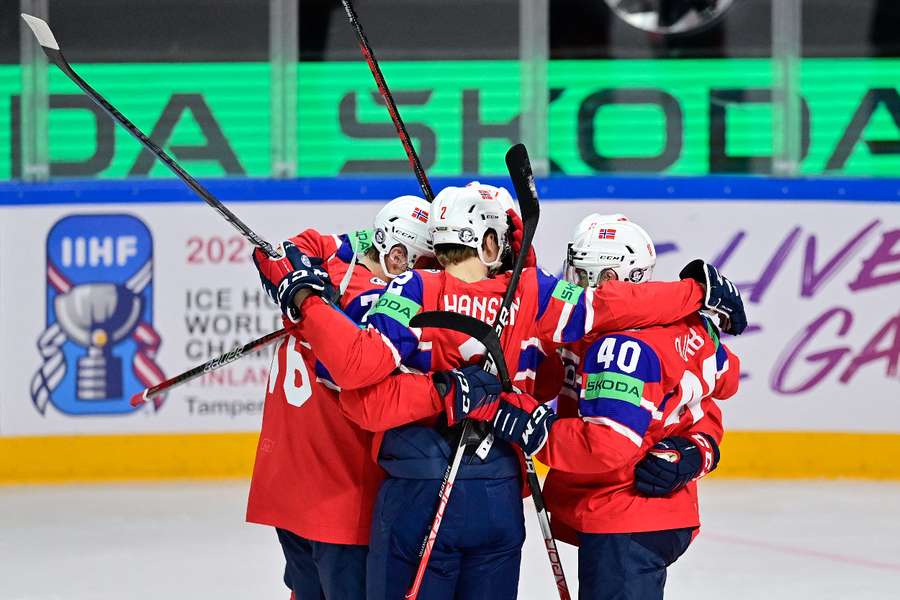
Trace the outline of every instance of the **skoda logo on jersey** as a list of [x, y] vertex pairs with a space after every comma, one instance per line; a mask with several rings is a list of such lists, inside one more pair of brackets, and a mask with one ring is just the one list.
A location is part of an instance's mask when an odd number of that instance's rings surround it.
[[[55, 223], [46, 239], [46, 328], [37, 341], [42, 364], [32, 378], [31, 397], [34, 405], [41, 414], [45, 414], [49, 403], [63, 413], [74, 415], [94, 415], [128, 413], [134, 410], [129, 403], [130, 395], [164, 381], [165, 377], [155, 360], [161, 339], [152, 326], [153, 274], [153, 246], [150, 231], [139, 218], [123, 214], [68, 215]], [[158, 411], [163, 400], [154, 398], [153, 406]]]
[[473, 230], [469, 228], [464, 228], [459, 231], [458, 236], [461, 242], [465, 243], [469, 243], [473, 241], [475, 237], [475, 234]]

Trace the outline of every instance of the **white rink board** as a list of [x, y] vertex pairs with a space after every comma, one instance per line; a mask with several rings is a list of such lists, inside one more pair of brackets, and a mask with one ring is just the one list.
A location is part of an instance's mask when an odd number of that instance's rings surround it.
[[[750, 320], [759, 330], [729, 342], [747, 375], [740, 394], [726, 405], [726, 424], [730, 429], [900, 432], [900, 235], [900, 205], [884, 203], [745, 201], [632, 201], [617, 203], [607, 201], [545, 201], [536, 244], [541, 264], [551, 271], [559, 271], [568, 238], [577, 220], [590, 212], [624, 212], [648, 230], [661, 250], [656, 279], [672, 279], [686, 262], [697, 257], [717, 259], [729, 245], [734, 249], [722, 263], [723, 272], [742, 285]], [[153, 237], [152, 326], [161, 339], [155, 360], [167, 377], [206, 361], [210, 346], [215, 354], [280, 327], [275, 308], [266, 304], [245, 243], [216, 213], [200, 203], [155, 203], [147, 204], [0, 207], [0, 435], [157, 432], [251, 431], [258, 428], [269, 354], [246, 358], [220, 371], [217, 379], [204, 378], [173, 391], [157, 411], [150, 404], [133, 414], [66, 414], [50, 402], [41, 414], [31, 396], [32, 379], [43, 363], [36, 344], [46, 327], [48, 232], [59, 220], [69, 215], [126, 214], [140, 218]], [[367, 227], [381, 203], [375, 202], [242, 202], [231, 205], [255, 230], [273, 242], [311, 226], [325, 232], [341, 232]], [[207, 320], [219, 329], [205, 333], [190, 330], [188, 324]], [[805, 344], [800, 338], [816, 320], [820, 325]], [[125, 389], [126, 398], [141, 386]], [[87, 231], [86, 236], [111, 234]]]

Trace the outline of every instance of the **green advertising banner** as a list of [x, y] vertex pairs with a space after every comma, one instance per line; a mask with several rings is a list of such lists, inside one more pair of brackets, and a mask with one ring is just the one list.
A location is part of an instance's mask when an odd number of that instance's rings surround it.
[[[772, 145], [771, 65], [766, 59], [719, 59], [711, 60], [628, 60], [552, 61], [549, 66], [549, 118], [550, 158], [555, 171], [571, 175], [608, 172], [688, 174], [768, 172]], [[269, 67], [266, 63], [198, 64], [91, 64], [75, 65], [86, 79], [197, 176], [267, 176], [271, 172]], [[515, 61], [388, 62], [382, 67], [426, 168], [432, 175], [504, 174], [503, 151], [518, 138], [519, 68]], [[900, 59], [806, 59], [802, 69], [804, 144], [803, 173], [866, 176], [896, 176], [900, 169]], [[298, 173], [302, 176], [333, 176], [349, 173], [407, 174], [407, 161], [366, 66], [361, 62], [300, 63], [298, 81]], [[62, 177], [168, 176], [169, 172], [99, 111], [63, 75], [50, 68], [50, 150], [52, 175]], [[0, 179], [15, 178], [21, 173], [20, 69], [15, 65], [0, 67]]]

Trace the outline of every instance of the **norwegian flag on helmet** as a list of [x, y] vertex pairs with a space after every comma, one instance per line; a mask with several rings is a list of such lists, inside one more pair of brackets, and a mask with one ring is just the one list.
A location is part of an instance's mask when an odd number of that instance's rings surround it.
[[428, 212], [423, 210], [420, 208], [415, 208], [411, 216], [416, 219], [426, 224], [428, 220]]
[[616, 229], [604, 228], [598, 230], [598, 239], [615, 239], [616, 235]]

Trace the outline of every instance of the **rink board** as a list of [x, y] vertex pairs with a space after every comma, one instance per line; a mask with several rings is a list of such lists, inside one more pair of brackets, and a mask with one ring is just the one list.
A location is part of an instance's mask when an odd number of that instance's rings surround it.
[[[127, 398], [155, 378], [171, 376], [278, 327], [278, 314], [261, 293], [246, 243], [218, 215], [173, 182], [128, 181], [103, 184], [72, 182], [50, 186], [0, 186], [0, 451], [0, 481], [245, 476], [250, 468], [272, 348], [172, 391], [162, 403], [131, 411]], [[574, 223], [589, 212], [624, 212], [651, 232], [659, 251], [656, 279], [672, 279], [686, 262], [700, 256], [717, 262], [743, 290], [753, 331], [727, 342], [742, 359], [742, 392], [723, 406], [728, 431], [722, 473], [745, 476], [827, 476], [900, 477], [890, 458], [900, 447], [900, 207], [897, 181], [781, 181], [765, 179], [559, 178], [541, 182], [543, 209], [536, 245], [541, 266], [557, 273]], [[213, 183], [213, 191], [262, 236], [275, 242], [308, 226], [331, 233], [366, 227], [384, 199], [416, 190], [412, 180], [325, 180], [278, 182], [244, 180]]]

